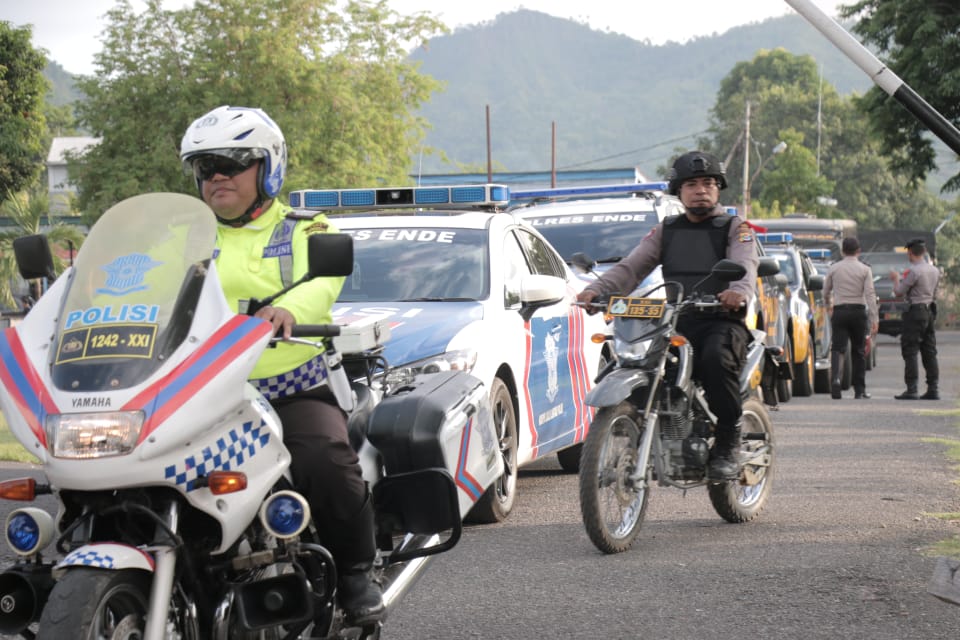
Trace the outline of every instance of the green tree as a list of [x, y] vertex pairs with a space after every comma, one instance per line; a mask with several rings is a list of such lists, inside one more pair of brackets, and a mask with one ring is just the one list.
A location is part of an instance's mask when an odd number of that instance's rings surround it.
[[[722, 81], [710, 118], [710, 137], [705, 142], [722, 157], [731, 156], [728, 174], [733, 203], [742, 190], [743, 138], [746, 102], [750, 101], [750, 133], [751, 209], [753, 214], [800, 211], [824, 217], [852, 218], [865, 228], [886, 228], [896, 219], [895, 192], [909, 187], [909, 181], [893, 174], [881, 153], [879, 142], [872, 134], [852, 98], [843, 99], [829, 83], [822, 83], [815, 61], [809, 56], [798, 56], [781, 49], [771, 51], [761, 50], [751, 61], [738, 63]], [[774, 156], [771, 152], [779, 142], [788, 142], [786, 153]], [[821, 196], [828, 196], [837, 201], [836, 207], [826, 207], [817, 200]]]
[[[960, 13], [955, 2], [943, 0], [862, 0], [839, 8], [841, 18], [856, 20], [852, 29], [876, 49], [886, 65], [911, 88], [954, 125], [960, 124], [960, 72], [960, 37]], [[875, 86], [865, 94], [860, 105], [881, 137], [883, 154], [890, 158], [894, 169], [907, 173], [917, 183], [922, 182], [930, 171], [936, 168], [935, 154], [927, 127], [904, 107]], [[944, 184], [943, 191], [960, 190], [960, 173]]]
[[15, 193], [28, 186], [37, 178], [43, 165], [44, 151], [43, 143], [45, 131], [44, 108], [44, 97], [50, 86], [42, 73], [47, 63], [44, 54], [31, 46], [32, 32], [31, 27], [15, 28], [8, 22], [0, 20], [0, 195]]
[[203, 113], [222, 104], [257, 106], [268, 112], [282, 128], [287, 139], [289, 159], [285, 191], [300, 188], [364, 185], [379, 182], [406, 184], [410, 160], [422, 142], [426, 124], [415, 112], [440, 85], [406, 61], [406, 48], [444, 30], [443, 24], [425, 15], [401, 16], [387, 7], [386, 0], [350, 0], [340, 10], [335, 0], [200, 0], [192, 7], [174, 11], [162, 10], [161, 0], [148, 0], [141, 15], [134, 12], [128, 0], [121, 0], [108, 14], [103, 51], [95, 57], [96, 75], [79, 80], [78, 86], [90, 98], [78, 106], [79, 124], [103, 141], [86, 155], [82, 164], [71, 162], [71, 174], [78, 181], [80, 206], [91, 220], [117, 201], [139, 193], [162, 190], [195, 193], [195, 184], [183, 174], [177, 158], [181, 138], [188, 125]]
[[58, 273], [63, 269], [66, 263], [63, 255], [79, 248], [85, 236], [78, 227], [66, 224], [61, 220], [52, 215], [48, 216], [50, 205], [45, 183], [39, 184], [31, 190], [15, 194], [8, 192], [7, 197], [0, 207], [0, 216], [13, 222], [14, 226], [0, 230], [0, 305], [6, 308], [18, 308], [17, 294], [23, 287], [23, 282], [19, 275], [12, 246], [14, 240], [22, 236], [43, 233], [47, 236], [54, 254], [55, 268]]

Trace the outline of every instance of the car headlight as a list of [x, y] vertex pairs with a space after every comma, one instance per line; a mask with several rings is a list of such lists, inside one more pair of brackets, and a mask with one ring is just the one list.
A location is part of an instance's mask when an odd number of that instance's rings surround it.
[[471, 372], [477, 362], [477, 351], [473, 349], [464, 349], [445, 352], [441, 354], [392, 368], [387, 377], [387, 384], [396, 384], [400, 381], [405, 381], [423, 373], [434, 373], [453, 370]]
[[146, 415], [141, 411], [131, 412], [111, 412], [60, 414], [47, 415], [45, 426], [49, 450], [53, 457], [71, 459], [89, 459], [125, 455], [132, 451], [138, 441]]

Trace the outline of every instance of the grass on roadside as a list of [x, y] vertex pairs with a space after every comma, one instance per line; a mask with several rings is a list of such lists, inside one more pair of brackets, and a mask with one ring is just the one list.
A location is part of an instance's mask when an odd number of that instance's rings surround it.
[[[960, 559], [960, 535], [937, 542], [926, 549], [927, 555], [952, 557]], [[944, 438], [924, 438], [925, 442], [937, 443], [946, 447], [946, 457], [958, 463], [954, 468], [960, 471], [960, 440]], [[929, 513], [925, 515], [952, 522], [960, 523], [960, 512], [949, 512], [945, 513]], [[949, 412], [949, 414], [960, 413], [960, 412]], [[954, 482], [960, 483], [960, 478]]]
[[27, 451], [12, 434], [5, 420], [0, 415], [0, 461], [11, 461], [33, 463], [38, 463], [39, 461], [36, 457]]

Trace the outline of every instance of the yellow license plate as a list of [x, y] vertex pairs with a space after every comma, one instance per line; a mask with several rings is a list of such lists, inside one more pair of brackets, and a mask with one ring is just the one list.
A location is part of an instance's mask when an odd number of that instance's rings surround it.
[[611, 297], [607, 310], [607, 314], [611, 316], [646, 319], [655, 319], [663, 316], [665, 305], [665, 299], [622, 297]]

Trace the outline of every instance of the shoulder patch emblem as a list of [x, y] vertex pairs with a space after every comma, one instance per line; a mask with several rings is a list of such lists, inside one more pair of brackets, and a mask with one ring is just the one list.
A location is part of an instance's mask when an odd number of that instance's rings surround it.
[[738, 241], [741, 243], [747, 243], [752, 242], [754, 237], [751, 232], [740, 232], [738, 236]]
[[308, 226], [304, 229], [305, 233], [310, 234], [326, 232], [329, 228], [329, 226], [326, 222], [318, 221]]

